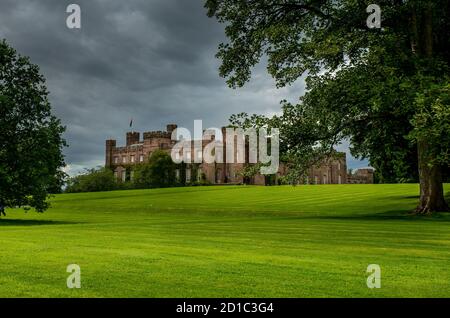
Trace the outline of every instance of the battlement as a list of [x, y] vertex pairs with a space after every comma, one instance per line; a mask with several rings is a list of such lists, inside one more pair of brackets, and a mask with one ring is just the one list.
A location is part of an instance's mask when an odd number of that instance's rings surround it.
[[144, 132], [143, 135], [143, 139], [146, 140], [154, 138], [166, 138], [171, 139], [171, 135], [174, 130], [177, 129], [177, 125], [175, 124], [168, 124], [166, 130], [167, 131], [152, 131]]
[[143, 139], [146, 140], [154, 138], [166, 138], [171, 139], [171, 133], [164, 131], [152, 131], [148, 132], [144, 132], [143, 135]]
[[126, 145], [128, 146], [139, 143], [140, 139], [140, 133], [138, 132], [127, 132], [126, 137]]

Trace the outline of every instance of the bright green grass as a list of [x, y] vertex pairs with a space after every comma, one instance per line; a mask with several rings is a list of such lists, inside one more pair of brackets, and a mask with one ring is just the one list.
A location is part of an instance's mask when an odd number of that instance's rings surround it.
[[[418, 185], [354, 185], [259, 187], [235, 186], [183, 188], [58, 195], [52, 201], [52, 208], [43, 214], [9, 209], [7, 218], [0, 219], [0, 297], [396, 297], [450, 297], [450, 215], [420, 218], [407, 215], [417, 202]], [[366, 285], [366, 267], [374, 262], [382, 267], [382, 289], [368, 289]], [[66, 266], [72, 263], [81, 265], [82, 288], [78, 290], [66, 288]]]

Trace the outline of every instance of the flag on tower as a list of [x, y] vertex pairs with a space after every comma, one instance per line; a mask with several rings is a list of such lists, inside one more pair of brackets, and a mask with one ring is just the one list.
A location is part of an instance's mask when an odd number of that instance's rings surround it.
[[133, 119], [131, 118], [129, 126], [130, 126], [130, 129], [132, 127], [133, 123]]

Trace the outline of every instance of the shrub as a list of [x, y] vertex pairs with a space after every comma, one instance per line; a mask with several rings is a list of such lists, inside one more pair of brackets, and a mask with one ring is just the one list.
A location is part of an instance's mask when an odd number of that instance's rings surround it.
[[148, 162], [139, 166], [135, 168], [134, 182], [135, 186], [139, 188], [154, 188], [169, 187], [177, 185], [176, 176], [176, 165], [173, 161], [169, 154], [164, 151], [160, 150], [155, 150], [151, 155]]
[[78, 192], [91, 192], [106, 191], [115, 190], [119, 188], [119, 186], [115, 179], [113, 172], [109, 169], [105, 168], [97, 168], [95, 169], [87, 169], [85, 173], [68, 179], [66, 187], [65, 192], [71, 193]]

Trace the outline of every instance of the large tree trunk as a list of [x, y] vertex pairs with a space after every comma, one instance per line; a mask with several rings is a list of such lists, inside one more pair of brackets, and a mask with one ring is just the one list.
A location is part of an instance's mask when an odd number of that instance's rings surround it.
[[[426, 139], [417, 140], [418, 160], [419, 177], [420, 185], [420, 202], [416, 209], [416, 214], [430, 214], [434, 212], [444, 212], [449, 211], [449, 207], [445, 201], [442, 181], [441, 168], [437, 164], [430, 166], [433, 160], [432, 154], [430, 152], [430, 145]], [[421, 26], [422, 26], [420, 34], [419, 33], [418, 17], [416, 8], [413, 8], [411, 16], [411, 45], [412, 53], [421, 55], [427, 58], [433, 58], [433, 39], [432, 16], [432, 1], [428, 0], [423, 13]]]
[[449, 207], [445, 201], [442, 180], [441, 169], [438, 165], [428, 166], [431, 161], [429, 150], [429, 146], [427, 140], [418, 140], [418, 163], [419, 169], [420, 191], [420, 201], [416, 211], [417, 214], [430, 214], [434, 212], [445, 212], [449, 211]]

